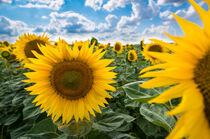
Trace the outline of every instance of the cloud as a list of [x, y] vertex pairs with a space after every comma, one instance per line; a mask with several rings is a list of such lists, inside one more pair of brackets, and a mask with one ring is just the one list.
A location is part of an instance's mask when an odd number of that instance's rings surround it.
[[12, 20], [4, 16], [0, 16], [0, 34], [3, 35], [15, 36], [25, 31], [28, 31], [28, 27], [27, 26], [24, 22], [15, 20]]
[[117, 16], [115, 15], [109, 14], [105, 19], [107, 23], [101, 23], [96, 27], [99, 33], [100, 32], [113, 32], [116, 28], [116, 26], [118, 22], [119, 21]]
[[13, 0], [0, 0], [0, 3], [10, 3], [11, 5], [12, 1]]
[[72, 33], [86, 33], [95, 31], [95, 23], [91, 21], [82, 15], [71, 11], [67, 11], [69, 12], [57, 13], [58, 12], [53, 12], [50, 14], [51, 20], [50, 18], [50, 23], [46, 26], [40, 26], [34, 29], [36, 30], [33, 31], [38, 32], [48, 32], [52, 34], [58, 33], [61, 34], [67, 33], [65, 34]]
[[54, 10], [59, 10], [64, 3], [64, 0], [27, 0], [24, 5], [19, 5], [19, 7], [30, 8], [46, 8]]
[[[187, 20], [199, 21], [198, 20], [200, 19], [199, 16], [195, 10], [192, 5], [187, 9], [180, 9], [175, 12], [175, 14]], [[160, 18], [162, 18], [163, 22], [163, 24], [167, 25], [170, 24], [177, 22], [176, 21], [172, 15], [169, 11], [165, 11], [160, 13]], [[198, 3], [200, 6], [204, 6], [205, 2], [203, 1], [202, 1]]]
[[151, 20], [159, 11], [160, 10], [156, 3], [152, 0], [149, 0], [149, 2], [147, 6], [146, 3], [142, 1], [136, 0], [132, 0], [131, 4], [132, 6], [132, 12], [131, 16], [122, 16], [117, 26], [118, 30], [124, 32], [131, 32], [135, 30], [138, 26], [142, 20], [146, 20], [147, 19]]
[[172, 27], [168, 25], [167, 26], [163, 25], [156, 26], [153, 24], [152, 23], [151, 27], [147, 28], [145, 28], [141, 35], [142, 35], [142, 37], [146, 39], [153, 38], [164, 40], [168, 42], [168, 41], [172, 41], [163, 33], [166, 32], [172, 35], [176, 36], [177, 34], [176, 30]]
[[187, 1], [185, 0], [158, 0], [157, 3], [159, 5], [167, 5], [172, 4], [177, 7], [178, 6], [179, 6], [185, 2]]
[[121, 7], [119, 8], [124, 8], [127, 4], [131, 3], [131, 0], [110, 0], [105, 4], [104, 3], [103, 8], [108, 11], [110, 12], [114, 10], [115, 9]]
[[103, 0], [86, 0], [85, 2], [85, 6], [88, 6], [94, 9], [95, 11], [100, 10], [103, 3]]
[[47, 19], [49, 17], [45, 16], [40, 17], [43, 19]]

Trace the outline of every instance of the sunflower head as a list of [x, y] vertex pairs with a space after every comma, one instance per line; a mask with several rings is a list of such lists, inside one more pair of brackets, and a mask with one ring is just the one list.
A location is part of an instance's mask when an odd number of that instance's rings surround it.
[[166, 53], [167, 53], [167, 49], [159, 43], [150, 43], [152, 44], [148, 44], [144, 45], [143, 50], [142, 52], [141, 50], [142, 55], [144, 56], [146, 60], [148, 60], [152, 62], [152, 64], [156, 64], [161, 62], [161, 60], [154, 57], [149, 54], [151, 52]]
[[1, 53], [1, 57], [7, 59], [10, 57], [10, 52], [8, 51], [2, 51]]
[[106, 47], [107, 46], [103, 44], [99, 44], [98, 49], [105, 49]]
[[89, 47], [89, 41], [86, 42], [82, 43], [82, 46], [80, 50], [79, 49], [76, 41], [73, 48], [68, 47], [68, 45], [62, 45], [60, 42], [56, 48], [51, 47], [48, 45], [39, 47], [42, 54], [40, 54], [34, 50], [33, 53], [38, 59], [31, 59], [32, 62], [24, 65], [35, 72], [24, 73], [29, 79], [24, 81], [27, 82], [34, 83], [34, 85], [30, 87], [26, 88], [26, 90], [31, 91], [30, 95], [38, 95], [33, 102], [36, 102], [36, 105], [41, 105], [42, 111], [47, 111], [48, 115], [52, 115], [52, 120], [57, 121], [61, 116], [63, 123], [68, 123], [74, 117], [75, 121], [86, 119], [90, 120], [90, 114], [95, 116], [94, 110], [101, 113], [99, 106], [105, 107], [104, 104], [108, 104], [105, 98], [112, 98], [107, 92], [107, 90], [111, 91], [115, 91], [115, 88], [109, 85], [116, 82], [111, 79], [116, 77], [116, 73], [109, 71], [114, 69], [114, 67], [106, 67], [114, 60], [110, 59], [101, 59], [106, 52], [101, 53], [102, 49], [96, 50], [94, 53], [93, 50], [94, 46]]
[[107, 43], [106, 47], [109, 48], [111, 47], [111, 44], [109, 43]]
[[116, 54], [121, 54], [123, 51], [123, 45], [119, 42], [117, 42], [114, 44], [113, 51], [116, 51], [118, 53]]
[[137, 55], [135, 50], [130, 50], [128, 53], [128, 58], [127, 56], [128, 61], [133, 62], [137, 60], [138, 59], [138, 55]]
[[8, 47], [10, 44], [9, 45], [8, 41], [4, 41], [3, 44]]
[[129, 46], [129, 44], [127, 43], [124, 48], [127, 49]]
[[[149, 77], [150, 79], [139, 86], [146, 88], [165, 87], [170, 87], [156, 98], [149, 101], [149, 103], [165, 103], [175, 98], [182, 98], [180, 104], [172, 110], [166, 114], [173, 115], [179, 115], [179, 118], [174, 128], [166, 139], [179, 139], [183, 138], [196, 139], [210, 139], [210, 38], [210, 9], [207, 11], [201, 7], [193, 0], [189, 0], [189, 1], [198, 13], [203, 23], [204, 27], [202, 28], [197, 25], [178, 16], [174, 14], [173, 15], [181, 27], [185, 35], [186, 36], [180, 37], [176, 37], [166, 34], [176, 43], [169, 50], [173, 51], [171, 53], [149, 52], [149, 55], [157, 59], [159, 59], [164, 62], [162, 63], [145, 68], [139, 73], [145, 73], [139, 77]], [[205, 0], [205, 1], [210, 7], [210, 0]]]
[[131, 50], [136, 50], [135, 46], [132, 44], [127, 47]]
[[84, 41], [86, 42], [80, 41], [79, 42], [76, 40], [73, 45], [79, 49], [80, 51], [82, 47], [86, 47], [89, 46], [89, 41]]
[[44, 45], [42, 46], [49, 45], [50, 45], [51, 42], [50, 42], [48, 37], [44, 34], [39, 36], [37, 36], [33, 34], [25, 34], [21, 36], [19, 36], [19, 40], [16, 40], [16, 43], [14, 45], [15, 48], [14, 53], [17, 57], [19, 60], [23, 60], [24, 63], [26, 63], [30, 62], [29, 58], [36, 58], [34, 54], [33, 55], [32, 51], [36, 51], [37, 53], [42, 54], [42, 53], [39, 49], [39, 45]]

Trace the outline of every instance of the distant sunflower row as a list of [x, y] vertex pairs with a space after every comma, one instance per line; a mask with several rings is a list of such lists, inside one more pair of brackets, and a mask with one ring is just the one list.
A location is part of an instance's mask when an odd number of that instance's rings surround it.
[[[30, 58], [36, 58], [32, 52], [32, 51], [36, 51], [37, 53], [41, 54], [43, 53], [39, 50], [39, 46], [43, 45], [44, 46], [48, 45], [52, 47], [57, 47], [59, 43], [60, 44], [68, 45], [70, 47], [76, 47], [80, 50], [83, 46], [87, 46], [88, 43], [89, 44], [89, 40], [87, 41], [77, 41], [77, 40], [71, 44], [68, 44], [64, 39], [60, 39], [60, 37], [58, 42], [50, 41], [48, 36], [44, 34], [38, 36], [34, 34], [25, 34], [19, 37], [19, 38], [14, 45], [7, 43], [9, 42], [0, 43], [1, 44], [0, 49], [1, 57], [4, 59], [11, 59], [8, 57], [13, 56], [13, 58], [17, 56], [17, 60], [21, 61], [22, 59], [23, 63], [30, 63]], [[155, 39], [151, 39], [152, 43], [144, 45], [144, 40], [140, 46], [142, 50], [141, 53], [145, 58], [145, 59], [149, 61], [153, 64], [161, 63], [161, 60], [153, 57], [148, 53], [151, 52], [167, 53], [171, 52], [170, 47], [171, 47], [175, 44], [171, 44], [160, 41]], [[116, 42], [113, 46], [113, 48], [111, 48], [110, 43], [105, 44], [99, 43], [97, 42], [98, 45], [94, 45], [94, 50], [104, 49], [103, 50], [111, 49], [118, 54], [122, 54], [124, 50], [128, 50], [127, 56], [127, 60], [130, 62], [135, 62], [138, 58], [138, 54], [137, 54], [135, 46], [131, 44], [132, 45], [126, 44], [124, 47], [120, 42]], [[5, 43], [6, 45], [3, 44]]]

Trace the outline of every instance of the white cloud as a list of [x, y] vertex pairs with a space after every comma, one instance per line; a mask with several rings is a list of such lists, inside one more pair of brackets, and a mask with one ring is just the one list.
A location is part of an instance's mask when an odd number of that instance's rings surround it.
[[28, 29], [27, 25], [23, 22], [22, 21], [12, 20], [4, 16], [0, 16], [0, 34], [3, 35], [15, 36], [21, 33], [21, 32], [28, 31]]
[[86, 0], [85, 2], [85, 6], [88, 6], [94, 9], [95, 11], [100, 10], [103, 3], [103, 0]]
[[175, 6], [179, 6], [185, 2], [187, 0], [158, 0], [157, 3], [159, 5], [166, 5], [173, 4]]
[[95, 29], [95, 23], [91, 21], [82, 15], [71, 11], [67, 11], [69, 12], [57, 13], [58, 12], [53, 12], [50, 14], [51, 20], [50, 18], [50, 23], [46, 26], [40, 26], [38, 27], [33, 31], [38, 32], [48, 32], [51, 34], [59, 34], [78, 33], [82, 33], [93, 32]]
[[171, 15], [171, 12], [167, 10], [163, 12], [160, 12], [160, 18], [162, 18], [167, 17]]
[[[197, 13], [193, 7], [192, 5], [187, 9], [180, 9], [175, 12], [175, 14], [187, 20], [199, 21], [198, 20], [200, 19]], [[164, 19], [163, 20], [163, 24], [167, 25], [168, 24], [174, 23], [175, 21], [174, 17], [170, 13], [169, 11], [164, 11], [166, 12], [161, 12], [160, 14], [160, 18]], [[204, 6], [205, 2], [203, 1], [202, 1], [198, 3], [200, 6]]]
[[121, 7], [119, 8], [124, 8], [127, 4], [131, 3], [131, 0], [110, 0], [105, 4], [104, 3], [103, 8], [108, 11], [110, 12], [114, 10], [115, 9]]
[[172, 41], [163, 33], [165, 32], [170, 33], [168, 34], [175, 35], [176, 37], [177, 33], [176, 30], [172, 27], [168, 25], [167, 26], [163, 25], [156, 26], [153, 24], [152, 23], [151, 27], [147, 28], [146, 27], [142, 33], [142, 37], [146, 39], [153, 38], [159, 39], [169, 42], [167, 41]]
[[0, 16], [0, 41], [2, 41], [6, 40], [10, 42], [15, 42], [15, 41], [19, 35], [20, 35], [26, 32], [31, 32], [32, 29], [29, 28], [26, 23], [25, 23], [21, 21], [16, 20], [12, 20], [4, 16]]
[[101, 23], [96, 27], [99, 33], [100, 32], [108, 32], [112, 31], [112, 33], [115, 29], [118, 22], [119, 21], [117, 16], [110, 14], [107, 16], [106, 15], [105, 21], [106, 19], [107, 23]]
[[19, 6], [19, 7], [30, 8], [46, 8], [55, 10], [59, 10], [64, 3], [64, 0], [27, 0], [26, 3], [28, 4], [20, 5]]
[[0, 0], [0, 3], [10, 3], [11, 5], [12, 1], [13, 0]]
[[45, 16], [40, 17], [43, 19], [47, 19], [49, 17]]
[[131, 32], [135, 30], [142, 20], [146, 20], [147, 19], [151, 20], [159, 11], [159, 7], [157, 5], [153, 0], [149, 0], [149, 2], [147, 6], [146, 3], [143, 2], [138, 0], [132, 0], [131, 5], [132, 5], [132, 9], [133, 11], [130, 17], [126, 16], [122, 16], [120, 21], [119, 22], [117, 26], [118, 30], [124, 32]]

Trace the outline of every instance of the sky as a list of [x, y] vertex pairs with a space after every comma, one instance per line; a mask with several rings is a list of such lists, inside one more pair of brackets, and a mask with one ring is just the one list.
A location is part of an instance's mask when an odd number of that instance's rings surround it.
[[[83, 40], [84, 41], [93, 37], [97, 38], [100, 43], [106, 43], [110, 42], [112, 44], [118, 41], [122, 42], [124, 44], [128, 43], [133, 44], [138, 44], [143, 39], [147, 41], [151, 38], [160, 39], [167, 42], [172, 42], [164, 33], [165, 32], [175, 36], [184, 36], [184, 34], [179, 26], [171, 14], [172, 12], [188, 20], [197, 24], [202, 27], [203, 25], [197, 13], [187, 0], [0, 0], [0, 41], [6, 40], [11, 43], [14, 43], [19, 36], [25, 33], [33, 33], [37, 35], [45, 33], [49, 36], [51, 40], [57, 41], [59, 37], [66, 40], [69, 44], [76, 40]], [[202, 0], [195, 0], [199, 5], [208, 10], [207, 4]]]

